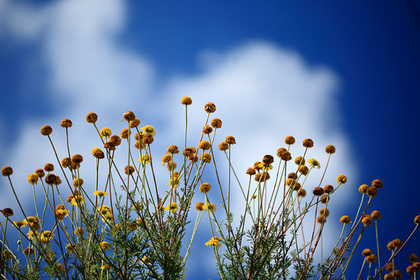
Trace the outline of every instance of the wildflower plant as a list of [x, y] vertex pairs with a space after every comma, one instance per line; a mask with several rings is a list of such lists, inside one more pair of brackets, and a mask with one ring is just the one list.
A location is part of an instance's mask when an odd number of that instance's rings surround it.
[[[325, 164], [309, 156], [315, 142], [309, 138], [302, 141], [304, 152], [300, 155], [292, 155], [296, 139], [290, 135], [285, 138], [284, 147], [279, 147], [274, 156], [267, 154], [241, 174], [233, 167], [231, 150], [235, 148], [236, 140], [234, 136], [228, 136], [217, 145], [216, 132], [223, 126], [219, 118], [210, 119], [210, 115], [216, 111], [215, 103], [204, 104], [206, 114], [201, 134], [191, 140], [188, 136], [188, 108], [192, 103], [191, 97], [183, 97], [180, 102], [185, 108], [186, 121], [184, 143], [169, 146], [164, 155], [154, 156], [154, 138], [160, 136], [152, 125], [139, 126], [141, 122], [132, 111], [124, 113], [121, 120], [122, 127], [118, 136], [109, 128], [98, 128], [98, 116], [94, 113], [87, 114], [86, 120], [97, 133], [97, 147], [93, 147], [90, 155], [70, 154], [69, 136], [72, 120], [64, 119], [60, 124], [65, 130], [66, 140], [65, 155], [59, 155], [53, 141], [53, 128], [45, 124], [40, 131], [50, 144], [57, 163], [49, 163], [30, 174], [27, 179], [33, 190], [35, 210], [24, 209], [13, 183], [13, 169], [9, 166], [2, 167], [1, 174], [7, 179], [24, 219], [20, 221], [13, 219], [14, 211], [7, 207], [2, 210], [0, 274], [4, 279], [185, 279], [187, 261], [201, 221], [208, 220], [210, 231], [206, 249], [212, 250], [217, 264], [216, 268], [221, 279], [344, 279], [364, 232], [374, 226], [377, 243], [371, 248], [362, 251], [363, 262], [359, 275], [372, 279], [401, 279], [401, 272], [395, 268], [394, 259], [412, 236], [420, 223], [420, 216], [414, 217], [415, 226], [412, 233], [404, 242], [396, 239], [388, 243], [388, 257], [383, 258], [385, 250], [379, 246], [378, 222], [382, 215], [378, 210], [368, 213], [369, 206], [384, 184], [376, 179], [369, 185], [360, 185], [361, 201], [355, 215], [341, 217], [342, 229], [331, 252], [323, 252], [322, 237], [331, 209], [330, 205], [337, 191], [347, 183], [347, 177], [340, 174], [335, 182], [323, 183], [330, 161], [336, 151], [332, 144], [325, 148], [328, 158]], [[83, 180], [84, 156], [94, 157], [96, 173], [93, 187]], [[409, 257], [411, 265], [405, 270], [415, 278], [419, 269], [418, 257], [414, 254]], [[227, 180], [222, 180], [215, 158], [227, 159]], [[115, 159], [122, 146], [126, 146], [125, 164], [120, 167]], [[316, 186], [308, 185], [308, 178], [314, 172], [321, 172], [322, 176]], [[44, 191], [43, 207], [38, 208], [35, 185]], [[243, 209], [233, 211], [233, 195], [242, 198]], [[12, 231], [18, 238], [17, 247], [7, 239], [6, 233]], [[157, 168], [166, 168], [166, 176], [158, 176]], [[202, 201], [192, 205], [193, 197], [200, 195]], [[105, 167], [105, 175], [99, 172], [99, 166]], [[315, 255], [319, 250], [322, 257], [317, 261]], [[216, 192], [219, 200], [209, 195]], [[191, 221], [195, 220], [192, 227], [186, 227]]]

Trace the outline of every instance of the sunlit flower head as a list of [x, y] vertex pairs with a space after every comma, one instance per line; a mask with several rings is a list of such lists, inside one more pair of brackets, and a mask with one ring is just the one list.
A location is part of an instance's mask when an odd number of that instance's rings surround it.
[[211, 185], [208, 183], [204, 183], [199, 186], [199, 191], [203, 193], [208, 193], [211, 189]]
[[100, 132], [101, 137], [105, 139], [110, 137], [112, 134], [112, 133], [111, 129], [105, 127], [101, 129]]
[[258, 164], [258, 167], [262, 170], [272, 170], [273, 168], [274, 167], [270, 164], [263, 162], [262, 162]]
[[105, 251], [109, 249], [110, 249], [111, 245], [106, 241], [104, 241], [100, 243], [100, 246], [103, 251]]
[[41, 242], [45, 243], [50, 242], [55, 235], [56, 234], [54, 234], [50, 231], [43, 231], [40, 236], [40, 238]]
[[202, 202], [198, 202], [197, 204], [196, 202], [195, 209], [198, 211], [203, 211], [204, 209], [203, 210], [204, 206], [204, 203]]
[[143, 154], [139, 160], [139, 162], [141, 162], [143, 164], [147, 164], [151, 162], [151, 157], [147, 154]]
[[167, 154], [178, 154], [179, 152], [179, 150], [177, 146], [175, 145], [170, 145], [167, 150]]
[[71, 197], [71, 204], [75, 206], [77, 206], [82, 204], [86, 201], [85, 200], [82, 196], [78, 195], [76, 197], [75, 195], [72, 199]]
[[337, 179], [338, 184], [339, 184], [341, 185], [346, 183], [347, 181], [347, 177], [344, 175], [338, 175], [336, 179]]
[[203, 209], [211, 212], [215, 212], [216, 211], [216, 207], [215, 204], [211, 203], [206, 203], [205, 205], [204, 203]]
[[146, 256], [145, 256], [141, 259], [141, 263], [144, 264], [150, 264], [151, 262], [150, 263], [150, 258], [149, 258]]
[[311, 158], [307, 160], [308, 163], [311, 168], [315, 168], [320, 169], [321, 167], [320, 163], [315, 159]]
[[28, 177], [28, 182], [32, 185], [37, 184], [38, 180], [39, 176], [38, 178], [38, 175], [34, 174], [30, 174]]
[[102, 215], [106, 215], [108, 212], [112, 212], [111, 211], [110, 207], [106, 205], [103, 205], [97, 209], [99, 213], [100, 212]]
[[18, 228], [25, 227], [26, 226], [24, 222], [22, 221], [15, 221], [17, 222], [13, 222], [14, 226], [16, 226]]
[[152, 134], [150, 135], [155, 136], [156, 132], [153, 126], [149, 125], [147, 125], [145, 126], [140, 129], [143, 133], [144, 134]]
[[108, 193], [103, 191], [96, 191], [93, 193], [95, 196], [102, 197], [108, 195]]
[[169, 186], [173, 186], [171, 187], [176, 188], [179, 186], [180, 180], [180, 176], [175, 176], [171, 178], [170, 178], [169, 182]]
[[169, 210], [171, 213], [175, 213], [178, 209], [177, 203], [173, 202], [171, 202], [165, 209], [165, 210]]
[[104, 271], [111, 270], [112, 268], [112, 266], [108, 264], [105, 264], [101, 266], [100, 269]]
[[191, 105], [192, 103], [192, 99], [190, 97], [186, 96], [185, 96], [183, 97], [182, 97], [180, 102], [182, 103], [180, 104], [187, 105]]
[[32, 231], [31, 229], [27, 234], [27, 235], [30, 240], [35, 240], [33, 239], [38, 238], [39, 234], [37, 231]]
[[351, 223], [350, 217], [346, 215], [342, 216], [340, 219], [340, 223], [347, 224]]
[[218, 247], [221, 246], [220, 241], [221, 240], [223, 239], [216, 236], [213, 236], [209, 241], [205, 243], [205, 245], [210, 247], [214, 246]]

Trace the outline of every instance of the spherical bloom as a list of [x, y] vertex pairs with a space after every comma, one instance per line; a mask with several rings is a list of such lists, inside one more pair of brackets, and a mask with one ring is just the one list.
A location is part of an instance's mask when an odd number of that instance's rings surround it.
[[345, 184], [347, 181], [347, 177], [344, 175], [338, 175], [336, 179], [339, 185]]
[[204, 183], [202, 184], [201, 184], [199, 188], [200, 192], [205, 193], [209, 192], [211, 189], [211, 185], [208, 183]]
[[131, 135], [131, 131], [127, 128], [125, 128], [121, 130], [120, 132], [120, 136], [122, 139], [126, 139], [130, 136], [128, 135]]
[[149, 125], [147, 125], [143, 127], [140, 130], [145, 134], [152, 134], [150, 135], [155, 136], [156, 132], [153, 126]]
[[104, 241], [100, 243], [100, 246], [103, 251], [105, 251], [109, 249], [110, 249], [111, 245], [106, 241]]
[[203, 205], [203, 210], [206, 210], [211, 212], [215, 212], [216, 210], [216, 206], [212, 203], [207, 203]]
[[369, 263], [374, 263], [378, 260], [377, 259], [376, 255], [372, 254], [366, 257], [366, 261]]
[[330, 198], [330, 196], [326, 194], [323, 194], [321, 197], [320, 202], [323, 204], [327, 204], [325, 203], [329, 202]]
[[270, 164], [274, 162], [274, 157], [270, 155], [265, 155], [263, 158], [262, 162], [268, 164]]
[[403, 243], [401, 239], [394, 239], [393, 241], [397, 249], [398, 247], [398, 249], [401, 248], [403, 245]]
[[91, 112], [89, 113], [88, 113], [86, 117], [86, 121], [89, 123], [95, 123], [97, 121], [98, 117], [96, 113]]
[[228, 145], [236, 144], [236, 141], [234, 137], [232, 136], [227, 136], [225, 139], [225, 143], [230, 144]]
[[315, 189], [314, 187], [313, 194], [316, 196], [320, 196], [324, 194], [324, 189], [320, 187], [316, 187]]
[[409, 261], [413, 263], [417, 262], [418, 260], [418, 256], [415, 254], [411, 254], [409, 257]]
[[82, 186], [84, 182], [83, 179], [79, 178], [75, 178], [73, 181], [73, 186], [77, 188], [78, 187]]
[[51, 241], [52, 239], [55, 235], [56, 234], [54, 234], [50, 231], [43, 231], [40, 236], [40, 239], [43, 244], [44, 244]]
[[123, 119], [127, 121], [131, 121], [135, 119], [135, 115], [132, 111], [128, 111], [123, 114]]
[[334, 146], [332, 145], [327, 145], [325, 149], [326, 153], [330, 154], [334, 154], [336, 150]]
[[378, 193], [377, 188], [373, 187], [369, 187], [366, 192], [370, 197], [375, 197]]
[[102, 197], [108, 195], [108, 193], [103, 191], [96, 191], [93, 193], [95, 196]]
[[325, 224], [327, 220], [326, 217], [320, 216], [318, 216], [316, 220], [316, 222], [321, 224]]
[[208, 102], [210, 103], [205, 104], [204, 109], [207, 113], [212, 113], [216, 111], [216, 107], [214, 103]]
[[171, 213], [175, 213], [178, 209], [177, 203], [173, 202], [171, 202], [165, 209], [165, 210], [169, 210]]
[[203, 211], [204, 210], [203, 206], [204, 208], [204, 203], [202, 202], [198, 202], [197, 204], [196, 202], [195, 209], [198, 211]]
[[139, 119], [135, 118], [134, 120], [129, 121], [129, 124], [130, 128], [134, 128], [138, 126], [141, 122]]
[[49, 125], [46, 125], [42, 126], [42, 127], [40, 131], [43, 136], [47, 136], [51, 134], [53, 130], [52, 129]]
[[205, 125], [202, 130], [202, 133], [205, 134], [210, 134], [213, 130], [213, 128], [209, 125]]
[[282, 147], [278, 149], [276, 153], [276, 154], [280, 159], [282, 154], [282, 153], [286, 151], [288, 151], [284, 148]]
[[164, 165], [164, 163], [167, 163], [171, 161], [172, 160], [172, 156], [167, 154], [165, 154], [162, 158], [162, 165]]
[[302, 175], [306, 176], [308, 174], [309, 170], [309, 169], [308, 167], [304, 165], [300, 165], [298, 170]]
[[36, 173], [38, 177], [41, 178], [45, 176], [45, 174], [44, 170], [40, 168], [41, 169], [37, 169], [35, 172], [35, 175]]
[[45, 164], [44, 169], [45, 171], [50, 172], [54, 171], [54, 165], [50, 163], [46, 163], [48, 164]]
[[198, 149], [209, 150], [211, 148], [211, 144], [208, 141], [204, 140], [202, 141], [200, 141], [198, 145]]
[[393, 275], [395, 279], [402, 279], [402, 274], [400, 270], [394, 270]]
[[414, 219], [414, 223], [416, 224], [420, 224], [420, 215], [416, 216]]
[[391, 271], [395, 270], [395, 265], [391, 263], [388, 263], [385, 268], [387, 271]]
[[97, 147], [93, 148], [91, 152], [94, 157], [99, 159], [103, 159], [105, 156], [105, 155], [101, 149]]
[[306, 195], [306, 190], [302, 189], [299, 189], [298, 193], [297, 194], [298, 197], [305, 197]]
[[280, 158], [284, 161], [288, 161], [292, 159], [291, 153], [287, 151], [283, 151], [280, 156]]
[[38, 175], [34, 174], [30, 174], [28, 177], [28, 182], [32, 185], [37, 184], [39, 178]]
[[362, 223], [367, 226], [371, 226], [372, 224], [372, 218], [369, 216], [364, 216], [366, 217], [362, 218]]
[[305, 159], [303, 157], [299, 156], [298, 155], [295, 159], [295, 164], [300, 165], [305, 165]]
[[50, 185], [54, 185], [55, 184], [57, 180], [57, 176], [53, 174], [48, 174], [45, 178], [45, 182]]
[[371, 213], [371, 215], [372, 219], [377, 220], [381, 218], [381, 213], [379, 211], [375, 210]]
[[248, 168], [246, 172], [247, 175], [255, 175], [256, 173], [255, 169], [253, 168]]
[[196, 153], [196, 149], [193, 147], [186, 147], [183, 151], [183, 155], [187, 157], [194, 155]]
[[71, 159], [68, 157], [64, 157], [61, 162], [62, 167], [65, 168], [69, 168], [67, 167], [71, 166]]
[[254, 180], [258, 182], [264, 182], [268, 180], [269, 178], [270, 180], [270, 176], [268, 172], [262, 172], [264, 173], [259, 173], [255, 174]]
[[122, 140], [121, 139], [118, 135], [113, 135], [109, 138], [109, 142], [111, 142], [114, 146], [118, 146], [120, 145]]
[[101, 129], [100, 132], [100, 136], [105, 139], [111, 136], [112, 134], [112, 133], [111, 129], [105, 127]]
[[293, 186], [296, 182], [296, 180], [292, 178], [288, 178], [285, 183], [286, 186]]
[[406, 272], [409, 274], [413, 274], [418, 271], [417, 270], [413, 265], [412, 265], [411, 265], [407, 267]]
[[134, 173], [135, 170], [133, 166], [129, 165], [125, 167], [124, 170], [126, 175], [130, 175]]
[[290, 145], [294, 144], [295, 142], [295, 138], [292, 136], [287, 136], [285, 139], [285, 144]]
[[382, 188], [383, 186], [383, 184], [381, 180], [377, 179], [376, 179], [372, 181], [372, 187], [374, 187], [378, 189]]
[[362, 256], [366, 257], [367, 256], [371, 255], [372, 253], [370, 249], [364, 249], [362, 252]]
[[320, 169], [321, 167], [320, 163], [315, 159], [311, 158], [312, 159], [308, 159], [307, 161], [309, 165], [311, 168], [315, 168]]
[[326, 185], [324, 188], [324, 193], [327, 193], [328, 194], [333, 192], [334, 191], [334, 187], [331, 185]]
[[177, 146], [175, 145], [170, 145], [167, 150], [167, 153], [170, 154], [178, 154], [179, 152], [179, 150]]
[[61, 127], [65, 128], [72, 127], [72, 121], [69, 119], [63, 119], [60, 124]]
[[216, 118], [214, 118], [211, 122], [211, 126], [216, 129], [219, 128], [221, 128], [222, 124], [222, 121], [220, 119]]
[[34, 250], [35, 249], [31, 248], [28, 247], [23, 250], [24, 255], [30, 255], [34, 254]]
[[340, 219], [340, 223], [347, 224], [351, 223], [350, 217], [346, 215], [342, 216]]
[[225, 142], [221, 142], [218, 146], [218, 147], [220, 151], [224, 151], [229, 149], [229, 145], [226, 143]]
[[72, 156], [71, 159], [72, 163], [79, 164], [82, 162], [83, 162], [83, 158], [82, 155], [78, 154], [76, 154]]
[[170, 160], [167, 164], [167, 167], [168, 171], [172, 171], [176, 169], [177, 168], [177, 164], [175, 162], [171, 161]]
[[6, 208], [2, 210], [1, 209], [2, 214], [7, 217], [12, 217], [14, 215], [14, 211], [10, 208]]
[[358, 191], [361, 193], [366, 193], [368, 188], [369, 188], [369, 186], [365, 184], [363, 184], [359, 187]]
[[215, 236], [213, 236], [209, 241], [205, 243], [205, 245], [210, 247], [214, 246], [218, 247], [221, 246], [220, 241], [221, 240], [223, 239]]
[[328, 217], [330, 213], [328, 209], [326, 208], [321, 208], [319, 212], [320, 216]]
[[191, 97], [185, 96], [181, 98], [181, 104], [185, 105], [188, 106], [186, 105], [191, 105], [192, 103], [192, 99], [190, 98]]
[[210, 163], [211, 161], [211, 155], [207, 153], [203, 153], [200, 157], [200, 159], [199, 157], [200, 161], [202, 161], [206, 163]]
[[302, 143], [304, 147], [309, 148], [313, 147], [314, 145], [314, 143], [312, 139], [308, 138], [306, 139], [304, 139]]

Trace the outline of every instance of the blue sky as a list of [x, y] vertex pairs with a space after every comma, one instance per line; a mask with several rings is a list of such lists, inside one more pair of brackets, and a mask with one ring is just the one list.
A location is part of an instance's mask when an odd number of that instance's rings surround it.
[[[184, 117], [177, 106], [181, 96], [190, 95], [194, 99], [193, 115], [200, 116], [203, 104], [212, 100], [218, 107], [218, 115], [224, 122], [223, 135], [234, 134], [238, 141], [236, 154], [238, 170], [243, 170], [266, 153], [272, 153], [283, 144], [284, 137], [290, 134], [301, 140], [310, 136], [317, 144], [313, 156], [322, 159], [324, 145], [331, 144], [338, 146], [334, 164], [329, 170], [330, 181], [341, 172], [349, 176], [349, 183], [339, 196], [337, 216], [348, 213], [358, 205], [357, 187], [380, 177], [385, 185], [370, 210], [379, 209], [387, 222], [381, 225], [381, 241], [385, 244], [395, 238], [405, 239], [413, 227], [413, 218], [420, 213], [418, 198], [420, 193], [416, 182], [419, 135], [418, 119], [420, 83], [420, 27], [409, 1], [231, 1], [126, 1], [107, 0], [23, 1], [0, 0], [0, 94], [3, 100], [0, 104], [0, 165], [14, 165], [16, 175], [21, 175], [23, 185], [27, 175], [50, 159], [45, 156], [49, 148], [39, 135], [39, 128], [45, 124], [55, 124], [56, 130], [62, 118], [71, 118], [75, 124], [74, 146], [87, 153], [95, 144], [86, 139], [91, 132], [84, 122], [84, 116], [91, 111], [97, 112], [103, 125], [113, 127], [118, 132], [120, 115], [127, 110], [133, 110], [145, 124], [151, 123], [160, 129], [162, 150], [173, 141], [183, 143], [175, 128]], [[414, 252], [420, 254], [420, 239], [417, 234], [400, 256], [402, 272], [408, 264], [405, 257]], [[4, 180], [1, 185], [0, 209], [8, 199]], [[191, 121], [192, 131], [201, 129], [203, 118]], [[209, 268], [204, 277], [215, 277]], [[57, 136], [58, 143], [63, 143], [63, 137]], [[359, 250], [371, 245], [361, 244]]]

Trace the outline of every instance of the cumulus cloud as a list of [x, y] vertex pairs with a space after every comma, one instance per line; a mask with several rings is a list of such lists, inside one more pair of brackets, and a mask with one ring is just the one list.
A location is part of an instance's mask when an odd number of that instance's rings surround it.
[[[94, 162], [89, 157], [90, 149], [100, 144], [92, 127], [83, 121], [87, 112], [96, 111], [100, 117], [100, 125], [111, 127], [116, 135], [124, 125], [118, 121], [126, 110], [133, 110], [139, 118], [157, 126], [156, 154], [158, 159], [169, 144], [183, 145], [184, 111], [178, 100], [185, 95], [193, 97], [193, 105], [189, 107], [189, 135], [197, 135], [189, 144], [196, 145], [205, 119], [203, 105], [210, 101], [216, 104], [217, 110], [213, 116], [223, 119], [223, 126], [217, 133], [219, 142], [229, 135], [235, 136], [237, 143], [232, 150], [233, 165], [244, 186], [247, 182], [243, 172], [266, 154], [275, 155], [277, 148], [285, 146], [284, 139], [287, 135], [293, 135], [298, 141], [292, 148], [292, 156], [303, 154], [302, 139], [312, 138], [316, 146], [309, 151], [307, 158], [313, 157], [325, 164], [327, 156], [323, 150], [326, 145], [333, 144], [338, 148], [323, 182], [333, 183], [337, 175], [343, 172], [354, 179], [356, 172], [350, 154], [350, 147], [344, 131], [340, 127], [340, 115], [336, 98], [339, 91], [339, 79], [329, 67], [308, 64], [302, 56], [295, 52], [265, 41], [251, 41], [233, 46], [230, 50], [223, 52], [204, 50], [196, 60], [201, 67], [200, 72], [193, 75], [162, 77], [155, 77], [153, 63], [136, 50], [130, 49], [118, 40], [118, 33], [124, 30], [126, 3], [118, 0], [64, 0], [41, 7], [20, 6], [11, 1], [1, 0], [0, 5], [0, 15], [8, 15], [2, 20], [9, 33], [16, 37], [42, 46], [44, 61], [49, 68], [48, 85], [50, 91], [47, 97], [57, 103], [57, 111], [46, 119], [24, 119], [21, 128], [21, 136], [12, 147], [10, 163], [15, 167], [17, 188], [22, 195], [27, 189], [26, 176], [47, 162], [55, 160], [47, 140], [39, 135], [39, 128], [46, 123], [55, 122], [53, 138], [61, 157], [66, 156], [64, 130], [57, 125], [63, 117], [73, 119], [75, 124], [70, 133], [72, 153], [83, 153], [86, 158], [85, 166], [92, 166], [89, 170], [83, 171], [86, 177], [94, 172]], [[227, 174], [228, 166], [223, 154], [219, 153], [216, 158], [223, 174]], [[307, 182], [308, 190], [316, 185], [323, 173], [316, 170], [313, 181]], [[239, 208], [242, 202], [238, 193], [233, 201], [234, 209]], [[342, 201], [351, 194], [344, 189], [339, 195]], [[156, 80], [165, 81], [156, 91]], [[1, 198], [0, 204], [5, 205], [9, 198]], [[222, 185], [227, 186], [227, 176], [223, 176]], [[336, 230], [332, 230], [329, 235], [336, 236]], [[123, 167], [125, 161], [122, 157], [119, 161]]]

